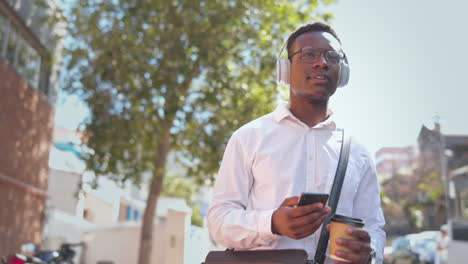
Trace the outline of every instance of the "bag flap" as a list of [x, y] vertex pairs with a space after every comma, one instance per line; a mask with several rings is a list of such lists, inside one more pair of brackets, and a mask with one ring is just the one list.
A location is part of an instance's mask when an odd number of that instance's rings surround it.
[[213, 251], [209, 252], [206, 258], [205, 263], [228, 263], [232, 264], [236, 262], [239, 263], [253, 262], [258, 263], [273, 263], [296, 264], [305, 264], [307, 261], [307, 254], [305, 250], [299, 249], [281, 249], [277, 250], [244, 250], [222, 251]]

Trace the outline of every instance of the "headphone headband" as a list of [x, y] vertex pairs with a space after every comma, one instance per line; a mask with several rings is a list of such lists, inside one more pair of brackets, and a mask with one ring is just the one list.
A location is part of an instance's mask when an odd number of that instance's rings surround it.
[[284, 44], [283, 44], [281, 49], [278, 55], [277, 56], [277, 60], [279, 60], [283, 51], [285, 48], [287, 44], [287, 41], [285, 41]]
[[[277, 83], [281, 85], [290, 85], [290, 80], [291, 63], [289, 58], [281, 58], [282, 53], [288, 42], [286, 41], [280, 51], [277, 58], [276, 68], [277, 72]], [[340, 50], [344, 55], [343, 61], [340, 62], [339, 67], [339, 75], [337, 84], [337, 87], [342, 87], [346, 86], [349, 80], [350, 71], [347, 56], [340, 45]]]

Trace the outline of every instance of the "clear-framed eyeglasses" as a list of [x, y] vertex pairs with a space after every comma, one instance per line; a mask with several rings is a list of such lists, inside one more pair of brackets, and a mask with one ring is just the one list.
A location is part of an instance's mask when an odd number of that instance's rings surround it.
[[300, 56], [300, 60], [303, 62], [308, 63], [312, 63], [314, 62], [322, 56], [325, 58], [325, 62], [330, 65], [336, 65], [340, 63], [344, 60], [345, 55], [342, 52], [334, 50], [328, 50], [320, 48], [310, 47], [304, 47], [292, 53], [288, 58], [291, 59], [294, 55], [299, 54]]

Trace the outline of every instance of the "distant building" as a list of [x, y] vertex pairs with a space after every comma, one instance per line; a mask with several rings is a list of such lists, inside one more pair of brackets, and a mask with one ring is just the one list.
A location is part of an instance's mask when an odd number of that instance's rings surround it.
[[436, 123], [433, 129], [430, 129], [423, 125], [418, 136], [418, 147], [420, 153], [417, 159], [418, 166], [420, 171], [424, 174], [434, 171], [440, 172], [441, 159], [440, 152], [442, 148], [441, 145], [441, 136], [440, 125]]
[[445, 137], [445, 142], [446, 148], [445, 153], [447, 161], [447, 178], [449, 182], [449, 197], [451, 200], [453, 207], [451, 211], [453, 218], [462, 219], [468, 222], [468, 135], [452, 135]]
[[468, 161], [465, 166], [461, 167], [450, 172], [449, 177], [451, 188], [449, 196], [453, 200], [454, 208], [452, 211], [452, 215], [449, 216], [450, 219], [463, 220], [463, 221], [468, 229]]
[[[411, 147], [399, 148], [382, 148], [376, 154], [376, 167], [385, 197], [384, 202], [384, 209], [387, 220], [386, 230], [388, 235], [399, 235], [420, 230], [437, 230], [443, 224], [447, 223], [447, 214], [457, 217], [463, 217], [468, 214], [468, 205], [466, 186], [468, 186], [463, 169], [468, 167], [468, 135], [447, 135], [441, 133], [440, 124], [435, 123], [432, 130], [423, 125], [417, 138], [417, 155]], [[396, 202], [385, 204], [385, 199]], [[408, 221], [410, 219], [409, 214], [415, 219]]]
[[375, 155], [376, 163], [376, 168], [378, 177], [380, 181], [383, 181], [390, 178], [397, 173], [403, 173], [399, 170], [410, 168], [414, 162], [415, 156], [414, 148], [411, 145], [406, 147], [384, 147], [378, 150]]
[[[0, 158], [0, 256], [18, 252], [21, 244], [32, 242], [38, 245], [41, 241], [43, 220], [45, 216], [45, 206], [48, 196], [47, 191], [49, 147], [52, 139], [54, 104], [58, 88], [58, 73], [60, 57], [61, 42], [54, 37], [59, 31], [59, 26], [49, 26], [41, 22], [43, 17], [53, 9], [44, 8], [35, 1], [29, 0], [0, 0], [0, 144], [2, 151]], [[53, 7], [55, 2], [48, 0], [44, 2]]]
[[[146, 204], [146, 192], [131, 183], [121, 186], [105, 176], [98, 177], [98, 188], [94, 189], [90, 188], [89, 184], [96, 177], [93, 173], [86, 170], [84, 161], [80, 158], [88, 151], [81, 143], [83, 135], [79, 132], [55, 127], [53, 143], [50, 154], [49, 165], [49, 176], [47, 208], [44, 224], [43, 241], [41, 245], [43, 249], [57, 249], [61, 243], [75, 243], [85, 240], [86, 246], [82, 248], [76, 248], [77, 252], [75, 263], [98, 263], [108, 261], [118, 264], [136, 263], [140, 238], [140, 231], [143, 214]], [[159, 197], [155, 218], [153, 235], [154, 239], [152, 257], [157, 263], [188, 264], [201, 263], [212, 245], [206, 229], [190, 225], [190, 217], [191, 211], [183, 198]], [[115, 248], [125, 248], [124, 252]]]
[[460, 168], [468, 165], [468, 135], [444, 135], [444, 141], [445, 147], [444, 154], [447, 158], [447, 168], [449, 172]]
[[44, 236], [42, 246], [49, 249], [54, 249], [62, 243], [73, 243], [80, 242], [87, 231], [100, 226], [109, 226], [120, 222], [135, 221], [140, 220], [146, 204], [139, 195], [138, 190], [131, 190], [136, 187], [131, 185], [127, 188], [121, 188], [113, 181], [103, 176], [98, 179], [98, 189], [93, 189], [89, 186], [95, 177], [93, 173], [86, 170], [85, 162], [80, 158], [88, 151], [82, 144], [82, 132], [60, 128], [55, 128], [53, 142], [51, 149], [49, 161], [49, 176], [48, 185], [47, 216], [44, 225]]
[[[431, 175], [437, 175], [438, 179], [432, 185], [440, 184], [440, 187], [445, 189], [445, 200], [443, 196], [441, 200], [432, 207], [427, 209], [424, 213], [424, 223], [427, 228], [433, 229], [438, 227], [447, 222], [447, 215], [458, 215], [460, 211], [460, 204], [457, 204], [457, 200], [450, 193], [455, 189], [460, 190], [464, 188], [462, 184], [457, 186], [456, 181], [450, 182], [450, 176], [453, 171], [468, 165], [468, 135], [448, 135], [441, 132], [440, 124], [435, 123], [434, 129], [430, 129], [423, 125], [418, 138], [418, 142], [420, 153], [417, 160], [417, 174], [421, 177], [426, 179]], [[420, 199], [423, 203], [428, 194], [421, 193]]]

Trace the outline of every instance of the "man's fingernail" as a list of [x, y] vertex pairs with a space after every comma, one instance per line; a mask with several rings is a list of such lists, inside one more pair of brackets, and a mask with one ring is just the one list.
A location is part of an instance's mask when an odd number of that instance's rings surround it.
[[336, 243], [343, 245], [344, 244], [344, 240], [340, 238], [338, 238], [337, 240], [336, 238]]
[[346, 255], [345, 252], [341, 251], [342, 250], [338, 250], [334, 253], [337, 253], [335, 254], [341, 257], [344, 257]]
[[354, 232], [352, 228], [348, 228], [347, 230], [349, 234], [353, 234], [353, 232]]

